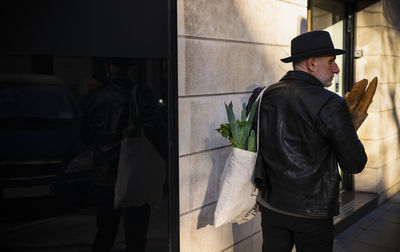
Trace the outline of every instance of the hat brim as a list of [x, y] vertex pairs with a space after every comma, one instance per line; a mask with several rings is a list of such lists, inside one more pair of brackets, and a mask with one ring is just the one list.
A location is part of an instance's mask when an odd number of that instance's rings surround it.
[[324, 49], [326, 50], [321, 50], [311, 51], [295, 55], [281, 59], [282, 62], [287, 63], [292, 62], [297, 60], [306, 59], [312, 57], [326, 56], [335, 55], [340, 55], [345, 53], [347, 51], [340, 49], [327, 49], [329, 50]]

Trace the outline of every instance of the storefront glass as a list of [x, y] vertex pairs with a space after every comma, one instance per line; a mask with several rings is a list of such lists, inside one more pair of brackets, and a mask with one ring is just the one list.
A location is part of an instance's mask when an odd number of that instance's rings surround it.
[[[310, 5], [311, 3], [310, 10], [311, 14], [310, 18], [311, 26], [311, 30], [324, 30], [329, 32], [332, 38], [335, 48], [344, 49], [344, 28], [345, 6], [341, 1], [310, 0]], [[329, 87], [329, 91], [330, 90], [339, 94], [339, 95], [343, 95], [344, 89], [344, 75], [345, 77], [344, 56], [339, 54], [336, 58], [336, 62], [341, 70], [338, 74], [336, 74], [331, 87]]]
[[[176, 67], [171, 48], [175, 46], [169, 25], [174, 18], [168, 1], [151, 0], [144, 3], [129, 2], [113, 3], [106, 1], [91, 1], [79, 3], [44, 1], [22, 5], [11, 3], [2, 8], [0, 18], [2, 38], [0, 46], [0, 113], [1, 127], [0, 179], [1, 223], [3, 235], [0, 241], [0, 250], [44, 250], [55, 251], [73, 248], [80, 251], [89, 251], [95, 242], [102, 247], [112, 246], [114, 250], [123, 250], [128, 245], [132, 251], [176, 251], [176, 241], [179, 234], [171, 232], [178, 222], [176, 186], [171, 184], [177, 176], [174, 165], [175, 149], [175, 123], [174, 93], [176, 89], [173, 72]], [[119, 145], [121, 136], [128, 123], [128, 109], [120, 104], [129, 105], [128, 100], [135, 85], [139, 87], [136, 96], [141, 110], [137, 125], [141, 125], [140, 135], [151, 148], [146, 150], [143, 144], [137, 148], [149, 162], [132, 162], [132, 170], [137, 186], [130, 187], [128, 195], [133, 195], [135, 203], [127, 208], [114, 210], [114, 183], [118, 172], [116, 163], [119, 159]], [[97, 233], [101, 226], [105, 228], [103, 233]]]

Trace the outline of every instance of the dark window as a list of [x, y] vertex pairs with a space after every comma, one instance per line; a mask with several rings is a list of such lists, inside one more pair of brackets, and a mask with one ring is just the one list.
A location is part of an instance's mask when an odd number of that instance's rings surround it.
[[[153, 144], [157, 153], [162, 157], [163, 178], [156, 185], [154, 178], [144, 177], [140, 179], [148, 182], [146, 187], [130, 193], [139, 197], [158, 188], [160, 200], [156, 206], [146, 203], [132, 209], [125, 209], [117, 213], [127, 217], [125, 222], [121, 219], [113, 246], [116, 250], [125, 248], [124, 228], [142, 227], [130, 237], [147, 237], [146, 251], [177, 251], [179, 233], [170, 232], [179, 225], [177, 185], [169, 183], [177, 178], [177, 167], [171, 167], [171, 163], [176, 165], [177, 147], [171, 148], [171, 143], [176, 144], [176, 110], [175, 92], [176, 86], [176, 59], [171, 57], [171, 51], [176, 50], [176, 41], [170, 39], [175, 37], [176, 29], [169, 30], [170, 20], [176, 17], [168, 1], [157, 0], [112, 2], [108, 1], [87, 1], [76, 3], [69, 1], [56, 2], [47, 0], [37, 2], [15, 1], [5, 4], [0, 11], [0, 30], [2, 37], [0, 44], [0, 190], [0, 225], [4, 227], [5, 235], [0, 240], [0, 250], [48, 250], [73, 247], [87, 250], [94, 244], [97, 224], [113, 220], [112, 212], [114, 189], [106, 183], [115, 179], [116, 167], [112, 160], [117, 160], [114, 142], [118, 144], [128, 121], [129, 101], [123, 104], [123, 99], [129, 99], [133, 86], [140, 86], [140, 104], [143, 108], [143, 136]], [[87, 103], [95, 93], [104, 93], [95, 101], [96, 111], [86, 110]], [[89, 130], [83, 133], [83, 121], [89, 111], [91, 118]], [[124, 117], [114, 126], [106, 114], [111, 111], [113, 117]], [[138, 171], [147, 171], [152, 167], [144, 165], [131, 164]], [[102, 212], [105, 219], [96, 221], [96, 214]], [[100, 237], [100, 246], [107, 246], [106, 238]], [[149, 151], [145, 156], [150, 160], [155, 159]], [[147, 176], [145, 172], [141, 172], [136, 176]], [[117, 79], [114, 83], [110, 78], [117, 75]], [[99, 175], [105, 180], [104, 184], [98, 179]], [[112, 233], [111, 223], [106, 230]]]

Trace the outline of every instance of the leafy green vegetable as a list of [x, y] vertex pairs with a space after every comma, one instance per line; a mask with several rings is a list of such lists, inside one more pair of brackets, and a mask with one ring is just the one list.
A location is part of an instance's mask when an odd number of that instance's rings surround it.
[[244, 102], [242, 105], [241, 117], [241, 121], [243, 122], [246, 121], [246, 115], [247, 117], [246, 112], [246, 106]]
[[247, 150], [249, 151], [256, 152], [256, 140], [255, 131], [253, 130], [251, 130], [250, 135], [248, 142], [248, 145]]
[[219, 126], [221, 127], [216, 130], [224, 137], [230, 139], [228, 138], [232, 138], [231, 131], [229, 124], [224, 123]]
[[229, 105], [225, 104], [226, 112], [227, 110], [228, 123], [224, 123], [220, 125], [220, 128], [216, 129], [222, 136], [226, 138], [231, 142], [233, 146], [238, 148], [255, 152], [256, 150], [256, 143], [255, 132], [251, 128], [253, 121], [258, 102], [253, 103], [250, 111], [248, 121], [246, 115], [246, 104], [242, 103], [241, 120], [236, 120], [233, 110], [232, 102], [230, 102]]
[[235, 116], [233, 110], [233, 106], [231, 101], [229, 105], [225, 105], [227, 113], [228, 120], [231, 130], [232, 134], [232, 138], [237, 140], [239, 136], [239, 127], [236, 121]]

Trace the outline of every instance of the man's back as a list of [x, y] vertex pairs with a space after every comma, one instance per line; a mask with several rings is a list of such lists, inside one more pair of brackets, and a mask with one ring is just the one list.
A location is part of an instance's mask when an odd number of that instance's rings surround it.
[[292, 63], [294, 71], [289, 71], [278, 84], [274, 85], [262, 100], [260, 120], [260, 146], [255, 169], [255, 181], [260, 190], [258, 200], [261, 209], [263, 236], [263, 251], [291, 251], [295, 244], [297, 251], [333, 251], [333, 216], [339, 214], [339, 192], [340, 178], [338, 168], [350, 173], [357, 173], [363, 171], [367, 158], [362, 144], [358, 138], [345, 102], [341, 97], [324, 89], [332, 85], [332, 81], [340, 69], [336, 62], [336, 55], [345, 54], [344, 50], [335, 48], [329, 33], [325, 31], [311, 31], [299, 35], [291, 40], [290, 56], [282, 59], [283, 63]]
[[311, 216], [330, 216], [337, 215], [339, 206], [338, 197], [340, 178], [337, 165], [339, 161], [341, 168], [353, 173], [361, 172], [367, 159], [362, 145], [354, 131], [347, 129], [353, 127], [352, 122], [343, 99], [330, 91], [325, 90], [318, 80], [306, 73], [298, 71], [291, 71], [279, 82], [270, 87], [267, 94], [263, 98], [261, 106], [260, 123], [260, 147], [255, 176], [256, 182], [262, 186], [261, 195], [263, 200], [277, 209], [297, 214]]

